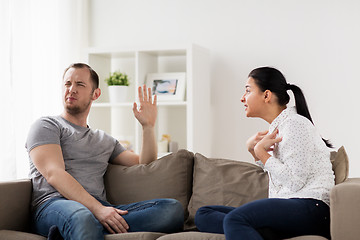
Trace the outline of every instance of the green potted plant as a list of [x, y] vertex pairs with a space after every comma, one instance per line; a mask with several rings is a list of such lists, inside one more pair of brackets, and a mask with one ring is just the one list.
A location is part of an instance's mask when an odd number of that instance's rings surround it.
[[116, 85], [117, 86], [129, 86], [129, 82], [128, 75], [124, 73], [118, 72], [120, 71], [116, 71], [114, 72], [109, 74], [109, 77], [105, 79], [105, 80], [109, 87], [110, 86]]
[[127, 98], [128, 89], [129, 83], [129, 79], [128, 75], [119, 71], [115, 71], [115, 72], [110, 73], [108, 78], [105, 79], [105, 81], [108, 85], [109, 94], [109, 98], [110, 102], [126, 102]]

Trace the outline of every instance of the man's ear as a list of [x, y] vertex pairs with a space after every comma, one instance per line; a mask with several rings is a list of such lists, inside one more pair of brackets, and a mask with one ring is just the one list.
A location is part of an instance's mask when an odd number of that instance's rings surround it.
[[264, 95], [264, 101], [267, 103], [269, 103], [272, 97], [272, 92], [269, 90], [265, 90]]
[[95, 100], [99, 98], [101, 94], [101, 90], [102, 89], [98, 88], [94, 90], [93, 93], [92, 100]]

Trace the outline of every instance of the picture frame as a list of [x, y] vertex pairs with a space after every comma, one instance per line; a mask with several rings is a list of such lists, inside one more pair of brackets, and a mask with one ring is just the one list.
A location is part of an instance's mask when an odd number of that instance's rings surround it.
[[152, 89], [152, 94], [157, 96], [157, 100], [161, 102], [164, 101], [184, 101], [186, 84], [186, 72], [173, 72], [171, 73], [151, 73], [147, 74], [146, 85]]

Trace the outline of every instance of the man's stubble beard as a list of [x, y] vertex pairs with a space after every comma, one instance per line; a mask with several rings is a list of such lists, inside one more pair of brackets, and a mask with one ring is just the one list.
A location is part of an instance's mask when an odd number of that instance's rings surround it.
[[72, 115], [78, 115], [84, 113], [88, 108], [91, 104], [91, 99], [89, 99], [89, 100], [85, 105], [79, 106], [67, 106], [65, 103], [65, 108], [66, 112]]

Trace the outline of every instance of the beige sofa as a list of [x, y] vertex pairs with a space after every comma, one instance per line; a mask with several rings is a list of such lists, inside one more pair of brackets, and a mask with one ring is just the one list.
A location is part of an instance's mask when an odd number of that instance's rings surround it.
[[[213, 234], [196, 232], [193, 219], [197, 209], [201, 206], [215, 204], [237, 206], [253, 200], [267, 197], [267, 174], [259, 167], [251, 163], [222, 159], [215, 159], [207, 158], [199, 153], [195, 154], [185, 150], [180, 150], [179, 152], [163, 157], [148, 165], [142, 165], [131, 167], [126, 167], [110, 165], [105, 177], [108, 200], [115, 204], [127, 203], [156, 198], [175, 198], [181, 202], [185, 211], [185, 217], [184, 232], [171, 234], [153, 233], [146, 232], [106, 235], [105, 240], [117, 239], [172, 240], [200, 240], [204, 239], [224, 240], [225, 236], [221, 234]], [[333, 165], [338, 185], [334, 187], [331, 193], [331, 232], [333, 240], [346, 240], [359, 239], [360, 233], [359, 223], [360, 219], [360, 178], [354, 179], [347, 179], [348, 166], [347, 157], [342, 147], [338, 152], [332, 153]], [[29, 208], [32, 188], [30, 180], [19, 180], [0, 183], [0, 239], [13, 240], [17, 239], [26, 240], [39, 240], [47, 238], [29, 233]], [[324, 238], [317, 236], [301, 236], [291, 240], [319, 240]]]

